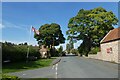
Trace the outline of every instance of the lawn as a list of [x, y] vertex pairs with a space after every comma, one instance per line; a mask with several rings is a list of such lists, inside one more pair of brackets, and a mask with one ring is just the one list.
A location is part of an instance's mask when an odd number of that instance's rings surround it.
[[12, 63], [4, 64], [2, 67], [2, 72], [5, 73], [14, 72], [21, 71], [25, 70], [32, 69], [40, 68], [49, 66], [55, 58], [50, 58], [52, 59], [42, 59], [35, 61], [30, 61], [26, 63], [26, 62]]

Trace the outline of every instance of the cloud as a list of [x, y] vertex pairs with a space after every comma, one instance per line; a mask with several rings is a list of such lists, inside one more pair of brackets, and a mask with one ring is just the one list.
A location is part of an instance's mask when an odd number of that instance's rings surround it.
[[12, 28], [20, 30], [25, 31], [25, 34], [26, 32], [29, 36], [30, 33], [31, 25], [19, 24], [12, 23], [8, 21], [4, 20], [3, 21], [2, 25], [4, 26], [1, 26], [5, 29]]
[[3, 20], [3, 24], [5, 28], [14, 28], [23, 30], [28, 31], [29, 31], [28, 27], [25, 26], [30, 26], [28, 25], [24, 25], [20, 24], [19, 26], [17, 23], [17, 25], [8, 21]]
[[0, 29], [4, 28], [5, 26], [4, 25], [0, 23]]
[[82, 40], [78, 40], [80, 41], [76, 41], [78, 42], [74, 44], [74, 48], [77, 49], [80, 45], [82, 42]]
[[[11, 37], [11, 38], [8, 38], [4, 40], [4, 39], [2, 39], [0, 38], [1, 39], [0, 42], [5, 42], [6, 40], [7, 42], [15, 43], [15, 44], [20, 44], [21, 43], [27, 42], [28, 44], [30, 44], [30, 45], [37, 45], [37, 41], [35, 39], [31, 39], [32, 34], [30, 35], [30, 29], [31, 29], [31, 26], [28, 25], [24, 25], [24, 24], [15, 24], [8, 21], [3, 20], [3, 24], [0, 24], [0, 27], [4, 27], [4, 32], [8, 29], [12, 28], [12, 29], [15, 29], [16, 30], [16, 29], [25, 33], [25, 34], [21, 34], [24, 35], [24, 36], [27, 35], [27, 37], [25, 37], [24, 39], [21, 38], [22, 39], [22, 41], [18, 40], [17, 38], [14, 37], [14, 38]], [[1, 26], [1, 25], [4, 25], [4, 26]], [[29, 40], [29, 37], [30, 37], [30, 40]], [[27, 34], [26, 34], [27, 33]]]

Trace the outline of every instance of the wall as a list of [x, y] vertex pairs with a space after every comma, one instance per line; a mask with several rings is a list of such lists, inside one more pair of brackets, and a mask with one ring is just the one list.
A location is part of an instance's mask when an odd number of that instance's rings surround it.
[[97, 52], [97, 54], [90, 54], [89, 53], [88, 58], [98, 59], [103, 60], [103, 58], [101, 52]]
[[[87, 57], [91, 58], [103, 60], [108, 61], [119, 63], [120, 61], [120, 40], [116, 41], [115, 41], [101, 44], [101, 52], [98, 52], [97, 55], [90, 55]], [[107, 53], [107, 49], [110, 49], [108, 48], [112, 48], [112, 51], [109, 53]], [[119, 55], [118, 56], [118, 54], [119, 54]], [[119, 60], [119, 61], [118, 62], [118, 60]]]
[[[120, 43], [120, 40], [119, 41], [112, 41], [113, 42], [103, 43], [103, 44], [101, 44], [101, 54], [102, 54], [102, 60], [105, 60], [105, 61], [112, 61], [112, 62], [117, 62], [118, 63], [118, 50], [120, 50], [120, 48], [118, 47], [118, 42]], [[110, 53], [107, 53], [107, 50], [105, 49], [112, 48], [112, 51]], [[119, 48], [119, 49], [118, 48]]]
[[120, 63], [120, 39], [118, 42], [118, 63]]

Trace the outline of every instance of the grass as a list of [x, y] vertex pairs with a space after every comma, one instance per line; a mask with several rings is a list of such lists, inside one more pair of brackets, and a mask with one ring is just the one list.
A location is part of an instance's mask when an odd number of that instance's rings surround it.
[[4, 64], [2, 68], [2, 72], [4, 73], [15, 72], [26, 70], [39, 68], [46, 67], [50, 65], [51, 63], [55, 58], [50, 58], [52, 59], [42, 59], [35, 61], [30, 61], [26, 63], [26, 62], [12, 63]]

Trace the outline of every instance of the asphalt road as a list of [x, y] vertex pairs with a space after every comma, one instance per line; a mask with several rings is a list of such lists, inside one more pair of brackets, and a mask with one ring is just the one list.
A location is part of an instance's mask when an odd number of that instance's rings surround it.
[[[56, 77], [61, 78], [118, 78], [118, 64], [110, 63], [111, 62], [106, 62], [98, 60], [90, 59], [81, 57], [73, 56], [65, 56], [67, 57], [62, 57], [61, 60], [58, 65], [58, 76]], [[55, 78], [56, 76], [55, 77], [55, 72], [56, 72], [54, 68], [53, 70], [51, 65], [50, 67], [48, 67], [37, 69], [24, 71], [12, 73], [8, 73], [11, 75], [15, 75], [21, 78]]]

